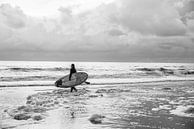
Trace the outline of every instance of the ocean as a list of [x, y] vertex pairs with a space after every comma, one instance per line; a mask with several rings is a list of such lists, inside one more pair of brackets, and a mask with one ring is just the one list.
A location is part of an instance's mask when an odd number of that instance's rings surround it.
[[88, 81], [95, 85], [118, 84], [138, 83], [164, 81], [171, 81], [194, 80], [194, 64], [190, 63], [132, 63], [110, 62], [49, 62], [27, 61], [0, 61], [0, 87], [21, 86], [53, 86], [55, 81], [59, 78], [65, 75], [69, 74], [70, 67], [71, 63], [75, 64], [77, 71], [82, 71], [88, 73], [89, 75]]

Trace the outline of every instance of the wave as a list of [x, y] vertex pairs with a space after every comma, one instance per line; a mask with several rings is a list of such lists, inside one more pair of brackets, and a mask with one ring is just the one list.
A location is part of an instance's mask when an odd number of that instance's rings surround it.
[[[10, 68], [1, 68], [0, 71], [4, 71], [17, 72], [39, 72], [43, 71], [50, 72], [61, 72], [62, 70], [62, 72], [66, 71], [70, 71], [70, 68], [57, 67], [51, 68], [25, 68], [17, 67], [14, 67]], [[80, 71], [85, 71], [85, 69], [79, 68], [79, 69], [76, 70]]]
[[182, 71], [181, 73], [185, 75], [190, 75], [194, 74], [194, 73], [193, 69], [192, 71]]
[[[194, 69], [190, 69], [182, 67], [173, 67], [173, 69], [167, 68], [169, 69], [165, 68], [161, 67], [162, 68], [145, 68], [147, 67], [139, 68], [134, 67], [125, 71], [129, 71], [121, 74], [118, 68], [115, 72], [119, 72], [117, 74], [113, 74], [109, 76], [123, 76], [125, 73], [125, 76], [131, 74], [132, 74], [139, 71], [140, 72], [144, 73], [148, 75], [154, 74], [157, 75], [162, 75], [160, 74], [167, 75], [176, 75], [177, 73], [185, 75], [190, 75], [194, 74]], [[37, 67], [19, 67], [12, 67], [8, 68], [0, 68], [1, 73], [3, 71], [10, 72], [8, 71], [15, 72], [32, 72], [36, 71], [39, 72], [43, 71], [50, 72], [48, 71], [59, 72], [64, 71], [66, 72], [70, 70], [70, 68], [60, 67], [45, 68]], [[92, 69], [88, 68], [82, 69], [84, 68], [78, 68], [77, 71], [91, 71], [95, 72], [108, 71], [113, 71], [113, 70], [105, 68], [103, 69]], [[105, 73], [104, 75], [100, 75], [103, 76], [107, 76]]]
[[[81, 63], [77, 66], [77, 71], [81, 71], [88, 72], [89, 76], [88, 80], [98, 80], [93, 82], [93, 84], [118, 84], [133, 83], [129, 80], [131, 80], [136, 83], [137, 82], [133, 80], [138, 80], [140, 82], [144, 82], [151, 79], [154, 81], [160, 80], [164, 80], [169, 77], [176, 78], [187, 78], [194, 77], [194, 64], [157, 64], [159, 63], [152, 64], [138, 63], [140, 64], [120, 63], [107, 63], [97, 64], [93, 63], [89, 64]], [[50, 64], [44, 63], [46, 64], [40, 63], [41, 64], [33, 63], [31, 64], [24, 62], [22, 64], [18, 63], [13, 63], [3, 64], [5, 63], [0, 64], [0, 86], [18, 85], [19, 86], [24, 85], [28, 86], [53, 85], [56, 80], [61, 77], [69, 73], [69, 65], [65, 64]], [[45, 83], [49, 81], [53, 83]], [[106, 81], [100, 81], [104, 79]]]
[[19, 81], [36, 81], [51, 80], [56, 80], [61, 77], [57, 76], [29, 76], [19, 77], [15, 76], [17, 77], [0, 77], [0, 81], [2, 82], [6, 82]]
[[27, 68], [15, 67], [11, 67], [13, 68], [8, 68], [0, 69], [1, 71], [5, 70], [6, 71], [21, 72], [25, 72], [40, 71], [66, 71], [71, 69], [67, 68], [58, 67], [52, 68]]
[[[91, 73], [87, 73], [89, 74], [89, 79], [130, 79], [151, 78], [164, 78], [169, 76], [180, 77], [189, 77], [193, 75], [194, 75], [194, 70], [177, 69], [171, 70], [173, 69], [155, 68], [139, 68], [132, 71], [131, 71], [123, 73], [110, 73], [104, 74], [100, 73], [96, 74], [95, 72]], [[1, 76], [0, 78], [0, 82], [4, 82], [23, 81], [44, 81], [49, 80], [53, 81], [65, 75], [66, 74], [56, 73], [57, 72], [51, 73], [47, 72], [43, 73], [41, 71], [38, 73], [33, 73], [33, 74], [30, 72], [26, 74], [18, 74], [18, 72], [15, 72], [7, 76]], [[36, 69], [33, 68], [33, 70], [38, 70], [40, 70], [36, 68]], [[54, 70], [55, 68], [51, 69], [48, 70]], [[63, 69], [62, 71], [65, 73]], [[15, 67], [14, 70], [16, 70]], [[25, 70], [27, 69], [22, 69]], [[18, 68], [17, 70], [19, 70]]]
[[174, 74], [174, 70], [170, 69], [162, 68], [140, 68], [136, 69], [136, 70], [148, 72], [156, 72], [157, 71], [162, 72], [166, 74]]
[[89, 78], [95, 79], [106, 78], [131, 78], [133, 76], [132, 73], [120, 73], [116, 74], [102, 74], [98, 75], [94, 74], [93, 75], [89, 75]]
[[148, 74], [152, 74], [156, 73], [154, 74], [161, 73], [164, 75], [190, 75], [194, 74], [194, 70], [193, 69], [189, 69], [191, 70], [180, 68], [182, 69], [173, 69], [159, 68], [137, 68], [136, 71], [140, 71], [145, 72]]

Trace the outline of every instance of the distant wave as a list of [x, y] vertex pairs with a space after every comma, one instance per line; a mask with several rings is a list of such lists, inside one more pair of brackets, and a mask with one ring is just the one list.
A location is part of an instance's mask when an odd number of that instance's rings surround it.
[[[89, 74], [89, 79], [131, 79], [138, 78], [136, 79], [143, 78], [161, 78], [167, 76], [178, 76], [176, 77], [182, 76], [186, 77], [188, 75], [194, 75], [194, 70], [176, 69], [155, 68], [137, 68], [139, 69], [134, 69], [134, 71], [129, 71], [125, 73], [119, 73], [95, 74], [95, 72], [91, 73], [87, 73]], [[17, 75], [4, 76], [0, 76], [0, 82], [4, 82], [23, 81], [45, 81], [49, 80], [52, 81], [56, 80], [61, 77], [65, 75], [64, 68], [62, 68], [63, 70], [59, 69], [64, 72], [64, 74], [58, 73], [60, 74], [47, 73], [48, 72], [54, 70], [59, 71], [55, 69], [57, 68], [48, 69], [44, 69], [40, 71], [36, 75], [36, 73], [32, 75], [31, 72], [34, 70], [41, 70], [38, 68], [32, 68], [30, 69], [22, 68], [22, 72], [24, 70], [29, 70], [29, 73], [27, 74], [22, 75], [22, 74]], [[16, 73], [19, 71], [21, 71], [21, 68], [17, 69], [18, 68], [10, 68], [16, 70], [17, 70]], [[41, 71], [46, 71], [46, 72], [45, 74], [41, 74]], [[55, 71], [53, 72], [57, 73]], [[67, 71], [66, 72], [67, 74]], [[139, 71], [141, 72], [138, 72]]]
[[164, 74], [165, 75], [190, 75], [194, 74], [194, 70], [192, 69], [193, 70], [181, 69], [173, 69], [159, 68], [139, 68], [135, 70], [140, 71], [147, 72], [147, 74], [152, 74], [158, 72], [160, 72]]
[[5, 82], [21, 81], [36, 81], [51, 80], [56, 80], [60, 77], [58, 76], [54, 76], [56, 77], [50, 76], [29, 76], [19, 77], [15, 76], [17, 77], [0, 77], [0, 81]]
[[14, 68], [10, 68], [0, 69], [3, 70], [14, 71], [21, 72], [25, 72], [40, 71], [66, 71], [70, 69], [68, 68], [57, 67], [53, 68], [27, 68], [13, 67]]
[[116, 74], [102, 74], [98, 75], [92, 74], [94, 75], [89, 75], [89, 78], [95, 79], [106, 78], [128, 78], [132, 77], [132, 73], [120, 73]]
[[174, 74], [174, 70], [170, 69], [162, 68], [139, 68], [135, 70], [150, 72], [158, 71], [169, 74]]

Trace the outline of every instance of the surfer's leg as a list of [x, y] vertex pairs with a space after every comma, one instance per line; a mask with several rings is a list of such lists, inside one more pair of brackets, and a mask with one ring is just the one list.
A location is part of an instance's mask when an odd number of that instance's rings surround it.
[[77, 89], [74, 87], [72, 87], [73, 90], [77, 92]]
[[71, 87], [71, 92], [73, 92], [73, 90], [77, 92], [77, 89], [75, 87]]
[[73, 91], [73, 87], [71, 87], [71, 93]]
[[74, 89], [77, 93], [77, 90], [74, 86]]

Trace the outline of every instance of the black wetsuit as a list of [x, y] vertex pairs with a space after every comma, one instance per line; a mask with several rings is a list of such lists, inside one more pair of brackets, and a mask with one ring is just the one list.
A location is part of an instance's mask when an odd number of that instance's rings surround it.
[[[71, 78], [72, 74], [77, 72], [75, 68], [71, 68], [70, 71], [69, 80], [71, 80]], [[74, 89], [76, 91], [78, 90], [74, 87], [71, 87], [71, 93]]]

